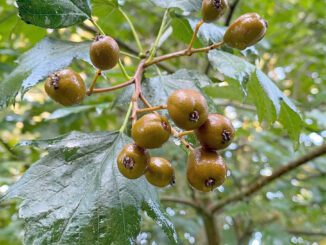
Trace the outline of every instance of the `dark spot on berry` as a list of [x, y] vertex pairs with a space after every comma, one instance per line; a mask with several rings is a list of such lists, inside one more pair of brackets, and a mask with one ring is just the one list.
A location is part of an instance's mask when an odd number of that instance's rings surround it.
[[223, 130], [222, 135], [222, 144], [224, 144], [230, 141], [231, 139], [231, 132], [227, 131], [228, 130]]
[[164, 129], [164, 130], [168, 130], [169, 128], [169, 126], [167, 122], [163, 121], [162, 123], [161, 121], [161, 124]]
[[216, 183], [215, 179], [210, 177], [211, 178], [208, 178], [205, 182], [205, 186], [208, 187], [213, 187]]
[[215, 8], [219, 9], [222, 5], [221, 0], [213, 0], [213, 4]]
[[51, 80], [51, 84], [54, 88], [55, 90], [59, 89], [59, 82], [60, 78], [58, 74], [57, 73], [53, 73], [55, 74], [52, 74], [50, 78]]
[[173, 176], [170, 182], [170, 185], [173, 186], [176, 184], [175, 177], [176, 176]]
[[97, 34], [94, 40], [97, 41], [98, 41], [104, 38], [104, 36], [100, 34]]
[[125, 158], [124, 156], [123, 163], [123, 164], [126, 169], [132, 170], [134, 168], [135, 164], [134, 160], [131, 158], [127, 156]]
[[195, 122], [197, 122], [199, 119], [199, 112], [198, 111], [194, 111], [190, 113], [189, 116], [189, 120]]

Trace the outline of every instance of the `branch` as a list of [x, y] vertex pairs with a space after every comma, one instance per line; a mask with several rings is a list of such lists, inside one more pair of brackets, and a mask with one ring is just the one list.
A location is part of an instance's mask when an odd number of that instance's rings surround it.
[[194, 201], [186, 199], [179, 198], [173, 197], [164, 197], [164, 196], [159, 199], [163, 202], [168, 202], [181, 204], [189, 206], [197, 210], [201, 210], [202, 208], [199, 204]]
[[137, 119], [138, 101], [139, 96], [140, 98], [141, 92], [141, 85], [142, 77], [144, 70], [145, 59], [139, 63], [139, 64], [135, 73], [134, 77], [133, 77], [135, 81], [135, 90], [132, 96], [131, 103], [132, 101], [132, 112], [131, 117], [133, 124]]
[[301, 157], [289, 162], [289, 163], [275, 170], [271, 176], [263, 177], [258, 178], [255, 182], [251, 184], [246, 188], [238, 192], [223, 199], [212, 207], [212, 212], [216, 212], [220, 210], [228, 204], [242, 200], [245, 197], [247, 197], [257, 192], [267, 185], [291, 171], [310, 161], [323, 155], [326, 153], [326, 143]]
[[326, 235], [326, 231], [314, 231], [298, 230], [288, 229], [287, 232], [295, 235], [310, 236], [318, 236], [325, 237]]
[[[138, 53], [137, 50], [130, 45], [118, 39], [115, 39], [119, 46], [121, 48], [128, 52], [129, 52], [134, 55], [138, 57]], [[97, 33], [97, 31], [94, 27], [86, 25], [87, 24], [82, 24], [78, 26], [85, 31], [95, 34]], [[163, 64], [158, 64], [159, 67], [164, 70], [170, 73], [174, 73], [175, 71], [174, 69], [170, 67]]]
[[2, 139], [0, 137], [0, 143], [3, 147], [13, 158], [18, 159], [19, 159], [19, 157], [17, 153]]
[[216, 49], [222, 46], [223, 44], [223, 42], [219, 42], [203, 48], [193, 49], [190, 50], [186, 49], [179, 51], [171, 53], [157, 57], [150, 61], [145, 63], [144, 68], [148, 67], [152, 65], [157, 64], [166, 60], [168, 60], [179, 57], [186, 56], [190, 56], [195, 53], [205, 52], [209, 52], [211, 50]]
[[246, 110], [255, 112], [256, 110], [255, 106], [250, 105], [241, 103], [239, 102], [234, 101], [230, 101], [226, 100], [228, 101], [216, 102], [215, 104], [219, 106], [231, 106], [242, 110]]
[[118, 84], [118, 85], [107, 88], [100, 88], [87, 91], [87, 93], [88, 95], [93, 94], [108, 92], [114, 91], [128, 86], [135, 82], [135, 79], [133, 78], [128, 81], [120, 84]]
[[225, 26], [229, 26], [230, 23], [236, 8], [240, 1], [241, 0], [235, 0], [231, 6], [230, 5], [230, 10], [227, 17], [225, 22]]

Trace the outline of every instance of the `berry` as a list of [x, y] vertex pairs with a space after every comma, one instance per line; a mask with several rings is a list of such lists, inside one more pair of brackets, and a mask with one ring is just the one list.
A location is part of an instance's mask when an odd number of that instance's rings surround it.
[[217, 152], [205, 150], [204, 148], [198, 148], [193, 151], [191, 151], [188, 157], [187, 168], [187, 178], [190, 185], [196, 189], [204, 192], [208, 192], [213, 190], [217, 187], [223, 184], [226, 178], [227, 168], [222, 158]]
[[150, 158], [149, 154], [146, 150], [139, 147], [134, 144], [127, 144], [122, 150], [119, 154], [118, 159], [117, 157], [117, 162], [120, 173], [127, 178], [131, 179], [135, 179], [141, 177], [145, 172]]
[[150, 160], [147, 170], [145, 175], [148, 182], [155, 186], [160, 187], [164, 187], [170, 184], [174, 184], [174, 170], [172, 166], [169, 161], [163, 158], [157, 157], [151, 157]]
[[145, 115], [135, 122], [135, 123], [132, 127], [132, 137], [137, 145], [143, 148], [147, 149], [158, 148], [162, 146], [169, 138], [171, 133], [171, 127], [167, 119], [167, 118], [154, 113], [150, 113]]
[[113, 68], [118, 63], [119, 59], [119, 54], [120, 52], [119, 47], [116, 41], [112, 38], [108, 36], [98, 35], [95, 39], [90, 48], [90, 57], [92, 62], [94, 66], [101, 70], [108, 70]]
[[259, 42], [265, 35], [268, 26], [266, 21], [256, 13], [248, 13], [241, 16], [237, 19], [230, 25], [225, 34], [223, 39], [225, 43], [231, 47], [236, 48], [242, 50]]
[[45, 90], [49, 97], [50, 97], [55, 101], [65, 106], [69, 106], [80, 103], [84, 98], [86, 94], [86, 87], [80, 75], [72, 70], [68, 69], [63, 70], [59, 71], [52, 74], [46, 79], [44, 86]]
[[206, 122], [199, 128], [195, 132], [197, 137], [204, 148], [212, 150], [220, 150], [225, 148], [229, 146], [233, 139], [235, 134], [235, 130], [230, 120], [222, 115], [216, 114], [209, 114]]
[[178, 90], [172, 93], [172, 95], [168, 98], [167, 107], [170, 116], [177, 126], [181, 128], [186, 130], [190, 130], [195, 129], [199, 127], [207, 120], [208, 112], [208, 107], [205, 99], [203, 95], [198, 92], [194, 90], [186, 89], [181, 89], [183, 90]]
[[208, 23], [216, 21], [219, 18], [227, 11], [228, 7], [228, 1], [226, 0], [203, 0], [202, 3], [202, 18], [204, 22]]

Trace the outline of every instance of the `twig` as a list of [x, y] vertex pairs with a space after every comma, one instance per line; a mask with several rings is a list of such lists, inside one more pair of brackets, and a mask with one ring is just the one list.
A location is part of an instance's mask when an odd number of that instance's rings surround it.
[[191, 131], [184, 131], [179, 133], [178, 136], [180, 138], [190, 134], [193, 134], [194, 132], [194, 130], [189, 130]]
[[250, 105], [241, 103], [240, 102], [232, 101], [224, 101], [222, 102], [216, 102], [215, 104], [219, 106], [230, 106], [240, 109], [244, 110], [253, 111], [255, 112], [256, 110], [255, 106]]
[[159, 42], [163, 34], [164, 29], [168, 18], [167, 19], [169, 11], [168, 9], [167, 9], [164, 14], [159, 31], [155, 41], [152, 48], [151, 48], [149, 57], [148, 59], [149, 61], [152, 60], [156, 53], [157, 49], [159, 45]]
[[223, 44], [223, 40], [222, 42], [216, 43], [209, 46], [203, 48], [193, 49], [190, 50], [186, 49], [179, 51], [171, 53], [154, 58], [152, 61], [146, 62], [144, 66], [145, 68], [158, 63], [162, 62], [166, 60], [172, 59], [177, 57], [188, 56], [189, 56], [195, 53], [205, 52], [209, 52], [211, 50], [216, 49], [222, 46]]
[[132, 111], [131, 118], [133, 123], [135, 123], [137, 119], [138, 101], [139, 96], [140, 98], [141, 92], [141, 86], [142, 76], [144, 71], [144, 67], [145, 59], [141, 61], [138, 66], [134, 76], [135, 84], [135, 90], [132, 96], [131, 103], [132, 101]]
[[[137, 58], [138, 58], [138, 51], [135, 49], [130, 45], [124, 42], [119, 39], [115, 39], [121, 49], [123, 49], [131, 53], [131, 55], [135, 55], [132, 57]], [[97, 31], [94, 27], [86, 25], [84, 23], [80, 25], [80, 28], [88, 32], [95, 34], [97, 33]], [[175, 71], [176, 70], [164, 64], [158, 64], [159, 67], [164, 70], [170, 73], [174, 73]], [[123, 54], [130, 56], [130, 54], [126, 54], [125, 52], [120, 52]]]
[[194, 201], [186, 199], [179, 198], [173, 197], [164, 197], [164, 196], [159, 199], [163, 202], [169, 202], [181, 204], [186, 205], [192, 207], [197, 210], [201, 210], [202, 209], [200, 205]]
[[295, 235], [306, 236], [317, 236], [326, 237], [326, 231], [314, 231], [298, 230], [288, 229], [287, 232]]
[[122, 125], [119, 130], [120, 134], [121, 132], [122, 134], [127, 126], [130, 116], [132, 108], [132, 104], [130, 101], [130, 104], [126, 114]]
[[212, 212], [216, 212], [220, 210], [227, 205], [231, 203], [239, 201], [246, 197], [247, 197], [257, 192], [267, 185], [291, 171], [312, 160], [326, 154], [326, 143], [301, 157], [289, 162], [289, 163], [275, 170], [271, 176], [263, 177], [258, 178], [255, 182], [251, 184], [246, 188], [238, 192], [223, 199], [211, 207]]
[[19, 157], [15, 151], [2, 139], [0, 137], [0, 143], [4, 148], [4, 149], [8, 151], [9, 154], [10, 152], [10, 155], [16, 159], [19, 159]]
[[131, 78], [128, 74], [121, 60], [122, 59], [119, 59], [118, 64], [120, 69], [122, 73], [126, 79], [131, 79]]
[[90, 87], [88, 92], [87, 93], [88, 97], [89, 96], [93, 93], [95, 85], [98, 79], [101, 75], [102, 74], [101, 70], [97, 70], [97, 71], [93, 80]]
[[196, 39], [197, 35], [198, 32], [200, 28], [204, 23], [203, 19], [202, 21], [201, 19], [196, 25], [192, 38], [187, 49], [187, 53], [190, 55], [191, 55], [191, 50]]
[[184, 139], [185, 138], [180, 138], [178, 137], [179, 133], [178, 132], [175, 128], [171, 127], [171, 130], [172, 134], [175, 138], [179, 138], [180, 141], [186, 148], [192, 151], [193, 150], [194, 150], [192, 146], [188, 143], [189, 142]]
[[139, 50], [139, 54], [140, 56], [144, 55], [143, 47], [142, 46], [137, 32], [132, 22], [127, 14], [123, 11], [121, 7], [118, 8], [118, 9], [121, 14], [123, 15], [130, 27], [135, 40]]
[[234, 13], [238, 4], [239, 4], [240, 0], [235, 0], [231, 6], [230, 5], [230, 10], [227, 17], [225, 22], [225, 26], [228, 26], [230, 23], [232, 19]]
[[138, 108], [137, 113], [141, 113], [152, 112], [154, 111], [166, 109], [168, 107], [165, 105], [161, 105], [159, 106], [151, 107], [143, 109], [139, 109]]
[[[102, 93], [107, 92], [118, 90], [118, 89], [123, 88], [130, 85], [135, 82], [135, 80], [133, 77], [132, 79], [126, 82], [122, 83], [118, 85], [107, 88], [105, 88], [93, 89], [92, 94]], [[91, 92], [89, 91], [86, 93], [88, 94]]]

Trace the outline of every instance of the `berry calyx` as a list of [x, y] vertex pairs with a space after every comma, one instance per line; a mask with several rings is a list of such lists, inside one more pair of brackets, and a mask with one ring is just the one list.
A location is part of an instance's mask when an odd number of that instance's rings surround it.
[[222, 115], [216, 114], [209, 114], [206, 122], [199, 128], [195, 132], [198, 139], [203, 147], [207, 149], [214, 150], [219, 150], [224, 149], [230, 145], [235, 135], [235, 130], [230, 120]]
[[259, 42], [265, 35], [268, 26], [266, 21], [261, 16], [256, 13], [248, 13], [241, 16], [232, 23], [229, 27], [225, 33], [223, 40], [228, 46], [242, 50]]
[[227, 11], [228, 7], [228, 1], [226, 0], [203, 0], [202, 3], [202, 18], [204, 22], [208, 23], [216, 21], [219, 18]]
[[146, 150], [141, 148], [134, 144], [127, 144], [122, 150], [119, 154], [117, 160], [118, 168], [121, 174], [127, 178], [131, 179], [135, 179], [140, 177], [144, 174], [148, 164], [150, 158], [149, 154]]
[[217, 187], [223, 184], [226, 178], [227, 168], [224, 162], [222, 157], [216, 152], [207, 150], [203, 148], [197, 148], [189, 153], [187, 164], [187, 178], [190, 185], [196, 189], [204, 192], [208, 192], [213, 190]]
[[113, 68], [117, 64], [119, 60], [119, 56], [120, 52], [119, 47], [116, 41], [112, 38], [108, 36], [100, 35], [96, 36], [96, 37], [91, 45], [90, 50], [90, 57], [92, 62], [94, 66], [101, 70], [108, 70]]
[[167, 108], [170, 116], [177, 126], [181, 128], [186, 130], [190, 130], [195, 129], [199, 127], [207, 120], [208, 112], [208, 106], [206, 101], [203, 95], [198, 92], [194, 90], [188, 89], [181, 89], [183, 90], [178, 90], [174, 92], [169, 96], [167, 104]]
[[145, 115], [135, 122], [133, 126], [131, 131], [132, 137], [137, 145], [143, 148], [147, 149], [158, 148], [162, 146], [169, 138], [171, 133], [171, 126], [166, 118], [155, 113], [150, 113]]
[[84, 98], [86, 94], [86, 87], [83, 80], [79, 74], [70, 69], [66, 69], [59, 71], [52, 74], [45, 80], [44, 88], [49, 97], [60, 104], [65, 106], [69, 106], [80, 103]]
[[174, 170], [170, 162], [167, 160], [163, 158], [157, 157], [151, 157], [149, 163], [147, 170], [145, 175], [148, 182], [155, 186], [160, 187], [164, 187], [169, 185], [169, 184], [173, 185], [175, 180], [174, 174]]

